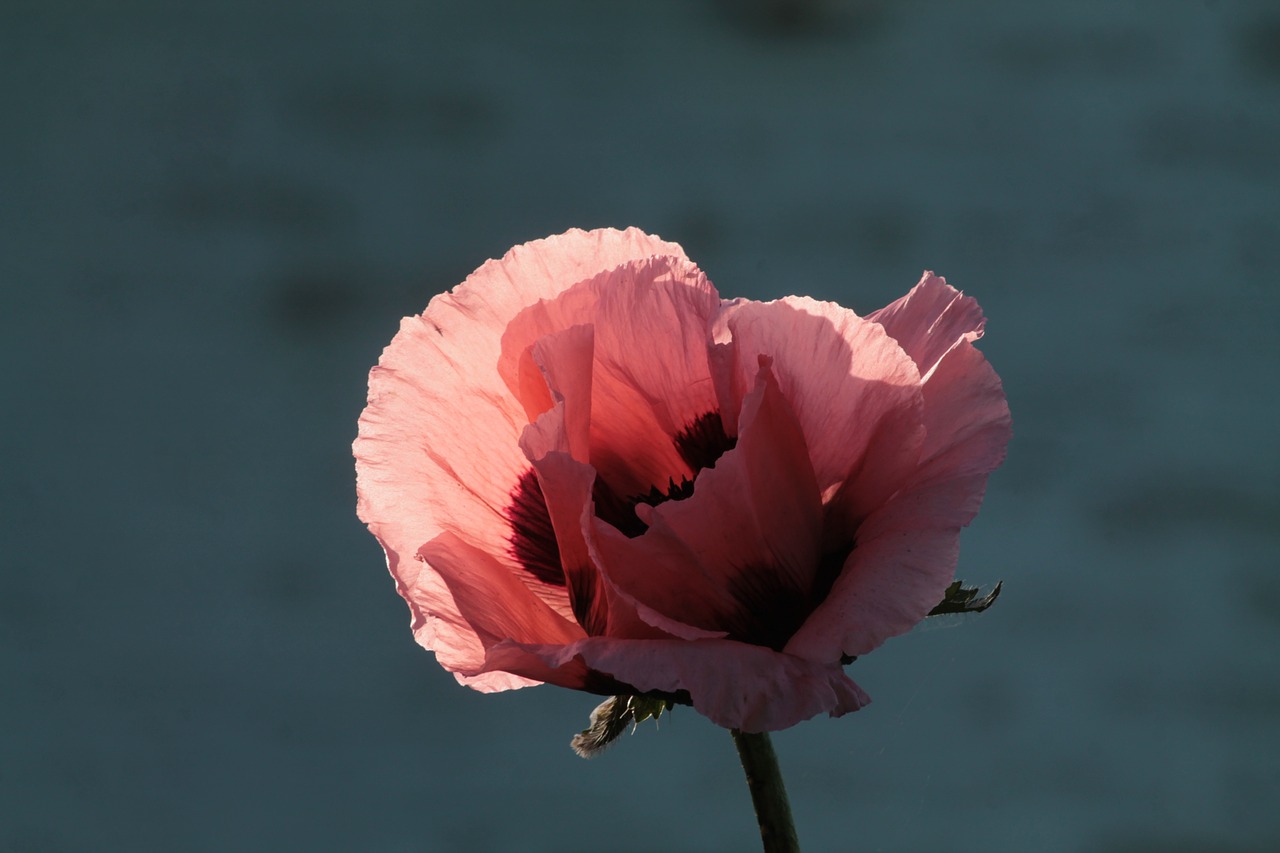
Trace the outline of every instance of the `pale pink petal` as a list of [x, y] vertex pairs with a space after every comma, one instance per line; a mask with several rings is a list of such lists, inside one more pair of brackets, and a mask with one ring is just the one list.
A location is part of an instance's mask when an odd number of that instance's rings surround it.
[[679, 247], [634, 230], [606, 231], [575, 231], [513, 248], [503, 259], [486, 263], [453, 291], [435, 297], [421, 317], [408, 317], [370, 374], [368, 406], [362, 414], [354, 447], [357, 471], [358, 513], [383, 545], [390, 570], [402, 595], [421, 604], [414, 612], [415, 634], [424, 645], [445, 642], [440, 635], [452, 629], [443, 624], [438, 630], [424, 623], [454, 609], [446, 588], [412, 559], [418, 548], [447, 529], [494, 556], [561, 613], [570, 613], [567, 591], [527, 574], [512, 553], [510, 506], [530, 468], [517, 443], [528, 418], [497, 370], [503, 330], [520, 311], [542, 299], [550, 299], [581, 281], [627, 261], [656, 254], [681, 255]]
[[1012, 433], [1010, 412], [1000, 379], [980, 351], [966, 340], [957, 344], [937, 363], [924, 386], [924, 420], [927, 432], [920, 467], [912, 481], [924, 482], [937, 478], [991, 472], [1003, 462]]
[[[528, 465], [517, 445], [522, 414], [489, 370], [488, 374], [468, 358], [467, 348], [475, 330], [463, 323], [437, 332], [422, 318], [408, 318], [370, 375], [369, 402], [361, 417], [355, 447], [359, 515], [384, 544], [393, 576], [403, 559], [411, 559], [421, 545], [447, 529], [465, 536], [474, 544], [494, 554], [506, 554], [512, 525], [506, 511], [513, 491]], [[406, 572], [417, 578], [417, 570], [406, 566]]]
[[594, 277], [580, 282], [554, 297], [532, 303], [511, 320], [502, 335], [499, 371], [505, 382], [521, 403], [528, 419], [532, 421], [554, 403], [551, 389], [547, 387], [545, 374], [534, 358], [533, 349], [539, 341], [573, 327], [592, 327], [599, 298], [598, 280], [612, 272], [617, 267], [609, 267]]
[[457, 674], [462, 671], [478, 671], [485, 658], [485, 648], [478, 635], [460, 613], [442, 577], [415, 555], [408, 555], [401, 565], [394, 550], [380, 541], [388, 557], [397, 591], [407, 602], [411, 612], [411, 627], [418, 644], [435, 652], [437, 660], [443, 668], [454, 673], [459, 681], [486, 692], [522, 687], [531, 683], [525, 679], [504, 673], [489, 673], [470, 678]]
[[801, 430], [768, 365], [762, 359], [754, 391], [744, 401], [738, 445], [697, 476], [692, 497], [662, 503], [641, 516], [651, 525], [645, 534], [632, 540], [597, 521], [595, 535], [605, 574], [624, 592], [666, 617], [707, 630], [724, 630], [735, 639], [780, 647], [827, 590], [814, 591], [822, 530], [822, 507]]
[[[498, 371], [515, 397], [524, 401], [522, 386], [530, 348], [538, 339], [568, 327], [591, 322], [600, 288], [578, 286], [632, 261], [658, 256], [677, 258], [688, 262], [681, 247], [633, 228], [622, 231], [608, 229], [586, 232], [575, 230], [513, 249], [502, 261], [485, 264], [472, 278], [485, 274], [483, 283], [486, 293], [500, 289], [512, 295], [504, 304], [503, 318], [493, 339]], [[531, 421], [547, 407], [537, 408], [537, 391], [529, 402], [527, 420]]]
[[866, 319], [880, 324], [897, 341], [916, 364], [922, 376], [926, 376], [950, 349], [961, 340], [972, 341], [982, 336], [985, 319], [976, 300], [963, 294], [947, 284], [945, 279], [926, 271], [921, 280], [908, 294], [885, 307], [868, 315]]
[[[542, 683], [605, 695], [619, 695], [627, 693], [627, 686], [601, 674], [592, 672], [583, 660], [570, 654], [556, 654], [567, 646], [525, 646], [509, 642], [489, 648], [485, 661], [474, 670], [473, 678], [482, 678], [488, 675], [502, 674], [531, 684]], [[530, 648], [545, 650], [542, 656], [526, 650]]]
[[949, 474], [988, 473], [1001, 463], [1011, 432], [1009, 411], [999, 377], [972, 344], [982, 336], [986, 321], [977, 302], [949, 286], [945, 280], [927, 271], [920, 282], [904, 297], [868, 317], [883, 325], [917, 363], [924, 379], [924, 420], [927, 432], [919, 469], [913, 479], [918, 482]]
[[[731, 344], [717, 346], [713, 359], [718, 369], [730, 373], [717, 379], [717, 388], [727, 394], [748, 386], [759, 356], [772, 357], [778, 383], [801, 424], [819, 488], [827, 501], [837, 500], [846, 509], [842, 517], [859, 518], [884, 502], [899, 488], [916, 466], [924, 436], [919, 370], [880, 325], [864, 320], [838, 305], [797, 296], [769, 303], [740, 303], [726, 308], [716, 340], [731, 335]], [[722, 400], [721, 414], [734, 411], [733, 400]]]
[[563, 431], [566, 443], [565, 449], [575, 460], [589, 462], [594, 354], [594, 325], [576, 325], [541, 338], [531, 349], [532, 360], [537, 366], [542, 380], [555, 403], [563, 405]]
[[707, 335], [721, 303], [716, 291], [700, 270], [680, 258], [657, 258], [624, 266], [604, 283], [597, 311], [592, 429], [592, 463], [611, 486], [623, 493], [639, 493], [654, 485], [664, 490], [669, 480], [691, 479], [696, 472], [682, 456], [673, 439], [718, 405], [707, 360]]
[[871, 701], [838, 665], [822, 665], [760, 647], [727, 640], [682, 640], [638, 641], [590, 638], [565, 646], [523, 646], [508, 644], [491, 649], [485, 667], [501, 667], [555, 683], [557, 670], [568, 670], [563, 681], [581, 680], [581, 665], [643, 693], [688, 694], [695, 709], [719, 726], [753, 732], [780, 730], [824, 712], [836, 717], [857, 710]]

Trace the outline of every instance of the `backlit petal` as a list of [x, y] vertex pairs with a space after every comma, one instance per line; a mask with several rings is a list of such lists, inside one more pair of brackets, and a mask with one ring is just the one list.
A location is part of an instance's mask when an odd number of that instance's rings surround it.
[[781, 730], [824, 712], [838, 717], [866, 705], [871, 700], [837, 665], [825, 666], [760, 647], [727, 640], [660, 640], [636, 641], [590, 638], [565, 646], [521, 646], [511, 644], [491, 650], [486, 666], [497, 666], [553, 681], [557, 669], [567, 669], [565, 681], [580, 679], [583, 665], [643, 692], [688, 693], [695, 709], [719, 726], [753, 732]]
[[[798, 297], [790, 297], [772, 303], [740, 303], [727, 310], [721, 321], [731, 337], [731, 350], [720, 349], [719, 361], [731, 364], [737, 378], [722, 378], [717, 384], [722, 390], [750, 386], [741, 377], [754, 374], [757, 358], [771, 356], [780, 388], [796, 414], [808, 445], [816, 480], [826, 500], [839, 494], [850, 518], [859, 518], [884, 502], [915, 469], [924, 435], [919, 374], [913, 362], [882, 328], [837, 305]], [[722, 401], [721, 412], [734, 411], [731, 401]]]

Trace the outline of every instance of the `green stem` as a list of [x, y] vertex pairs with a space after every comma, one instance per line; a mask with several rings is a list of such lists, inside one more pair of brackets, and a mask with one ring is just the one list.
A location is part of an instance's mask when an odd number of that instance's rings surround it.
[[752, 734], [733, 729], [732, 734], [745, 772], [760, 830], [764, 853], [799, 853], [799, 845], [784, 784], [775, 753], [767, 733]]

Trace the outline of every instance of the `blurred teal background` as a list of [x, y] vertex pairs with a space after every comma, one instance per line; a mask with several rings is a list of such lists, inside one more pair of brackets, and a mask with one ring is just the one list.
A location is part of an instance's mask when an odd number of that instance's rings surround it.
[[759, 844], [730, 738], [684, 707], [586, 763], [567, 748], [597, 698], [546, 687], [487, 697], [460, 687], [415, 645], [377, 545], [355, 518], [351, 445], [370, 367], [405, 316], [511, 245], [574, 227], [636, 225], [681, 243], [727, 297], [813, 294], [868, 312], [905, 292], [928, 267], [978, 298], [990, 318], [983, 348], [1005, 380], [1017, 436], [962, 547], [960, 576], [1006, 592], [986, 615], [919, 628], [850, 667], [875, 703], [850, 718], [811, 721], [775, 737], [807, 851], [1234, 851], [1280, 849], [1280, 455], [1276, 452], [1280, 225], [1280, 8], [1273, 2], [1084, 3], [810, 2], [512, 2], [498, 3], [5, 3], [0, 14], [0, 381], [4, 399], [0, 533], [0, 849], [16, 851], [742, 851]]

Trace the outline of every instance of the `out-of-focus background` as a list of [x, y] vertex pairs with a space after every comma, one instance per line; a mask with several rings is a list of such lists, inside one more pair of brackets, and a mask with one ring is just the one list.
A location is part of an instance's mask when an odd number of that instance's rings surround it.
[[18, 851], [742, 851], [759, 843], [730, 738], [685, 707], [586, 763], [567, 748], [597, 698], [546, 687], [487, 697], [460, 687], [414, 644], [378, 547], [355, 518], [351, 445], [370, 367], [405, 316], [511, 245], [574, 227], [636, 225], [682, 243], [726, 296], [816, 295], [869, 311], [902, 294], [929, 267], [978, 298], [990, 317], [983, 348], [1005, 380], [1017, 436], [962, 547], [961, 577], [1006, 591], [988, 614], [919, 628], [850, 668], [876, 701], [853, 717], [808, 722], [775, 737], [808, 851], [1242, 851], [1280, 848], [1280, 455], [1276, 447], [1280, 232], [1280, 7], [1270, 2], [1031, 3], [863, 2], [458, 2], [421, 3], [5, 3], [0, 13], [0, 423], [0, 849]]

